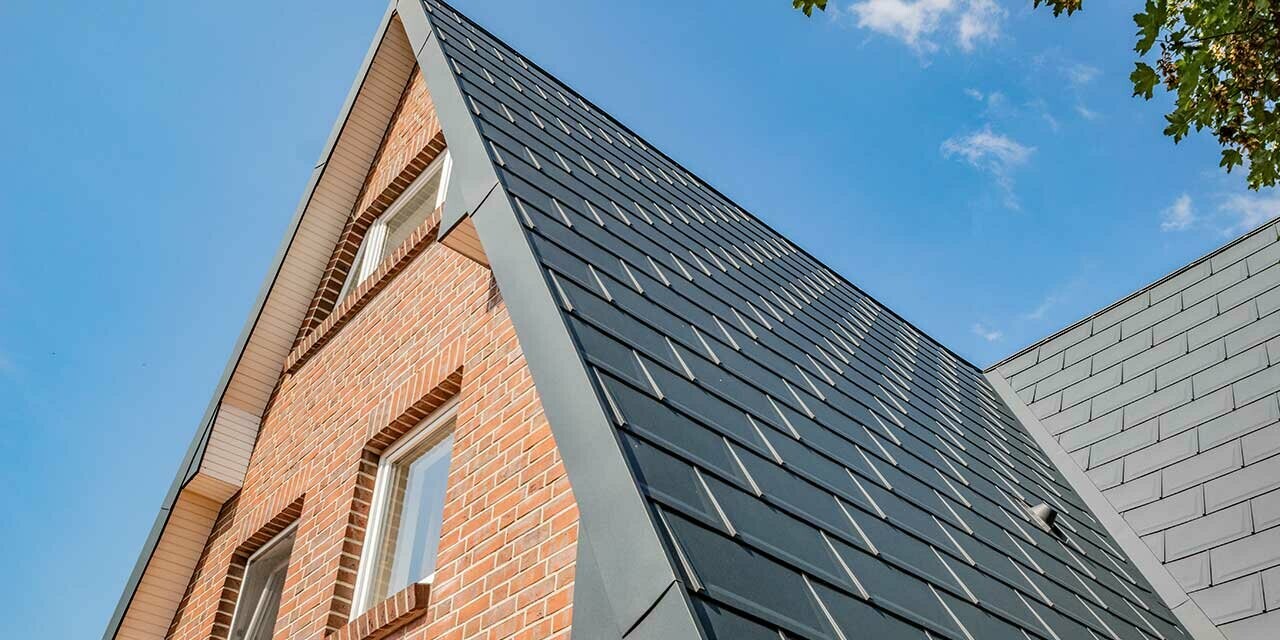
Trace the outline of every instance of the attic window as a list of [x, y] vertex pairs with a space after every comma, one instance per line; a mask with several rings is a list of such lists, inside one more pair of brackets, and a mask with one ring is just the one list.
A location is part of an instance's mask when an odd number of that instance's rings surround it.
[[234, 640], [268, 640], [272, 637], [280, 604], [290, 556], [294, 543], [296, 527], [291, 527], [266, 544], [248, 559], [244, 577], [233, 616], [229, 639]]
[[436, 160], [432, 162], [366, 231], [338, 298], [339, 303], [353, 290], [372, 275], [384, 259], [398, 248], [427, 218], [434, 210], [443, 204], [452, 161], [446, 149]]

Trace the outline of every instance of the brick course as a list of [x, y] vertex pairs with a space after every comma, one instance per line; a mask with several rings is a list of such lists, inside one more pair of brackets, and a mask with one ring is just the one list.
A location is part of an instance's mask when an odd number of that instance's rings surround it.
[[[298, 526], [276, 629], [276, 638], [360, 638], [349, 625], [351, 601], [379, 454], [400, 435], [453, 396], [458, 398], [454, 451], [449, 477], [438, 566], [427, 604], [412, 602], [416, 617], [399, 628], [380, 630], [378, 637], [442, 640], [567, 638], [570, 627], [578, 517], [576, 504], [505, 305], [488, 270], [433, 241], [436, 215], [406, 243], [414, 246], [389, 258], [387, 277], [371, 278], [372, 291], [325, 319], [317, 302], [264, 417], [242, 490], [224, 505], [167, 637], [177, 640], [225, 638], [247, 556], [294, 520]], [[352, 218], [375, 216], [440, 152], [439, 126], [419, 74], [415, 69]], [[328, 270], [336, 274], [345, 251], [340, 245]], [[370, 620], [401, 610], [386, 604]]]

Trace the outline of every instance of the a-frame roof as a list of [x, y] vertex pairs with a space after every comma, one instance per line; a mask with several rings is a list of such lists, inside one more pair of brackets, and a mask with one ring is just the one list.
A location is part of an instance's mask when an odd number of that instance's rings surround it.
[[[580, 507], [581, 524], [574, 622], [575, 638], [833, 639], [868, 637], [950, 639], [1185, 638], [1183, 629], [979, 371], [833, 272], [559, 81], [448, 6], [433, 0], [397, 0], [384, 20], [403, 23], [409, 55], [421, 66], [454, 160], [440, 241], [489, 264], [507, 303]], [[247, 360], [264, 317], [286, 326], [306, 309], [268, 310], [291, 258], [300, 258], [293, 234], [319, 229], [336, 237], [335, 216], [311, 211], [332, 160], [320, 164], [293, 229], [201, 431], [216, 434], [228, 387], [251, 377], [237, 373], [242, 362], [284, 363], [272, 352]], [[212, 436], [199, 436], [164, 509], [197, 477]], [[106, 637], [114, 636], [169, 516], [163, 513]], [[376, 43], [325, 157], [342, 144], [344, 123], [376, 70]], [[1060, 513], [1053, 535], [1034, 526], [1023, 507], [1045, 502]], [[259, 375], [247, 398], [275, 383]], [[323, 268], [298, 271], [318, 281]], [[325, 205], [341, 212], [341, 197]]]
[[[851, 285], [562, 83], [445, 4], [427, 0], [426, 23], [410, 31], [452, 149], [468, 176], [446, 204], [444, 228], [482, 246], [508, 304], [580, 505], [583, 531], [575, 636], [586, 638], [953, 638], [1183, 638], [1184, 630], [977, 370]], [[1054, 535], [1035, 527], [1022, 508], [1044, 502], [1060, 512]]]

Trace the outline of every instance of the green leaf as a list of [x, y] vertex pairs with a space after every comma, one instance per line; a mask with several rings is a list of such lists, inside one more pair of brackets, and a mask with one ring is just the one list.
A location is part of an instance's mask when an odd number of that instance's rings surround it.
[[1131, 73], [1130, 78], [1134, 86], [1134, 96], [1140, 95], [1149, 100], [1153, 97], [1153, 92], [1154, 88], [1159, 82], [1159, 78], [1155, 70], [1150, 66], [1144, 62], [1137, 62], [1135, 70]]
[[1058, 17], [1064, 12], [1069, 16], [1082, 8], [1082, 0], [1033, 0], [1033, 8], [1038, 8], [1042, 6], [1050, 7], [1054, 16]]
[[1229, 174], [1234, 166], [1239, 166], [1243, 164], [1243, 156], [1238, 150], [1229, 148], [1222, 151], [1222, 159], [1219, 166], [1225, 168]]
[[829, 0], [793, 0], [792, 4], [794, 8], [800, 10], [807, 16], [811, 17], [815, 7], [824, 12]]
[[1148, 53], [1158, 38], [1163, 20], [1154, 1], [1148, 0], [1143, 12], [1134, 15], [1133, 20], [1138, 28], [1138, 40], [1135, 46], [1135, 51], [1142, 55]]

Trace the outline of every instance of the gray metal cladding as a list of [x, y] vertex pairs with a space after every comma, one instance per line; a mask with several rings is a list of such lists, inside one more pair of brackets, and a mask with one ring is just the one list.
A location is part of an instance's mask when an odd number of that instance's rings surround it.
[[[500, 179], [595, 384], [594, 392], [607, 413], [706, 638], [790, 638], [849, 640], [860, 637], [978, 639], [1186, 638], [1168, 610], [977, 370], [829, 270], [522, 56], [442, 3], [428, 2], [431, 19]], [[1023, 508], [1042, 501], [1059, 510], [1060, 537], [1032, 526]]]
[[[1280, 225], [1273, 222], [995, 367], [1021, 395], [1053, 409], [1042, 414], [1043, 424], [1076, 459], [1133, 530], [1140, 534], [1178, 582], [1228, 638], [1275, 638], [1280, 630], [1280, 586], [1274, 578], [1280, 570], [1280, 360]], [[1266, 585], [1276, 592], [1264, 597]]]

